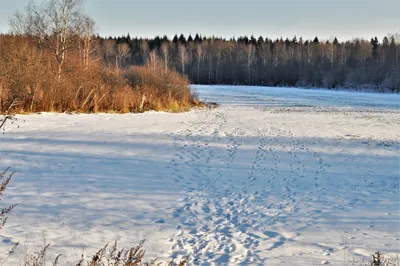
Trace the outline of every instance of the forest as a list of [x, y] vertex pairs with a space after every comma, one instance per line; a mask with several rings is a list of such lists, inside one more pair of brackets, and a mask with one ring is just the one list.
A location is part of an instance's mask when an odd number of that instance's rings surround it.
[[349, 41], [339, 42], [336, 37], [326, 41], [320, 41], [317, 36], [312, 40], [304, 40], [300, 37], [272, 40], [261, 36], [257, 38], [253, 36], [227, 39], [214, 37], [203, 37], [198, 34], [194, 36], [175, 35], [171, 41], [167, 36], [150, 39], [132, 38], [128, 36], [107, 39], [98, 37], [99, 43], [99, 56], [108, 64], [122, 67], [145, 64], [154, 57], [160, 59], [166, 67], [171, 67], [183, 74], [188, 76], [192, 83], [201, 84], [217, 84], [242, 85], [315, 87], [326, 88], [341, 88], [371, 90], [383, 92], [399, 92], [400, 88], [399, 81], [400, 71], [399, 67], [400, 53], [400, 34], [395, 34], [384, 37], [381, 41], [375, 37], [370, 40], [356, 39]]

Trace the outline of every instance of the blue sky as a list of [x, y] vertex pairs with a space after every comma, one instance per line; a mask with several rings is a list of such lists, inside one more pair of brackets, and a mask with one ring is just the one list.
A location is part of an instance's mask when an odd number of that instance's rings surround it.
[[[328, 39], [333, 36], [337, 36], [341, 41], [358, 37], [369, 38], [376, 35], [380, 39], [389, 33], [400, 33], [400, 0], [85, 0], [85, 11], [96, 20], [99, 34], [103, 36], [125, 35], [129, 32], [131, 36], [152, 37], [165, 34], [171, 37], [176, 33], [185, 35], [198, 33], [225, 37], [248, 35], [262, 36], [271, 38], [301, 36], [305, 38], [312, 38], [316, 36], [322, 39]], [[1, 0], [0, 15], [0, 32], [8, 32], [8, 20], [17, 9], [22, 10], [30, 0]]]

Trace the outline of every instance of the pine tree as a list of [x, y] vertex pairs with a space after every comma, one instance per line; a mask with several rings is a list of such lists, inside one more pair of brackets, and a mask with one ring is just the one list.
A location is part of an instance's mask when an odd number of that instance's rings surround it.
[[257, 43], [257, 41], [253, 35], [252, 34], [250, 38], [250, 42], [252, 45], [256, 45]]
[[258, 45], [260, 45], [264, 43], [264, 38], [261, 36], [260, 36], [257, 41]]
[[167, 35], [164, 35], [162, 39], [162, 42], [169, 42], [169, 39]]
[[173, 42], [176, 46], [178, 44], [179, 40], [177, 34], [175, 34], [175, 36], [173, 38]]
[[196, 33], [194, 40], [196, 43], [201, 43], [202, 42], [201, 35], [200, 37], [198, 33]]
[[153, 40], [153, 41], [150, 46], [152, 48], [150, 49], [160, 48], [162, 42], [159, 36], [156, 36]]
[[371, 38], [371, 41], [370, 42], [372, 46], [372, 55], [375, 59], [378, 53], [378, 48], [379, 42], [376, 36], [375, 38]]
[[186, 44], [186, 39], [184, 35], [182, 33], [179, 38], [179, 42], [184, 45]]

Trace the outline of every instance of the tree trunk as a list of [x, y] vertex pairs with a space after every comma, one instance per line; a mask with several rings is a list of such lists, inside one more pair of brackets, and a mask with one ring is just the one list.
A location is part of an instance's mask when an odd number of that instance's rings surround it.
[[396, 45], [396, 65], [397, 81], [396, 79], [397, 88], [398, 92], [400, 89], [400, 78], [399, 80], [400, 76], [399, 61], [399, 52], [400, 44]]

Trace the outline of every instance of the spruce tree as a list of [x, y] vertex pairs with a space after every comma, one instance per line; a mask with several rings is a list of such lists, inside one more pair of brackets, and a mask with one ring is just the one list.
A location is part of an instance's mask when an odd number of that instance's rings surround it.
[[184, 35], [182, 33], [179, 38], [179, 42], [184, 45], [186, 44], [186, 39]]
[[177, 45], [179, 41], [177, 34], [174, 34], [176, 35], [172, 38], [174, 39], [172, 40], [175, 45]]
[[197, 32], [194, 39], [194, 41], [197, 43], [201, 43], [202, 42], [201, 38]]
[[338, 39], [335, 37], [333, 41], [333, 43], [335, 46], [339, 44]]
[[372, 56], [375, 58], [377, 56], [378, 52], [378, 48], [379, 42], [376, 36], [375, 38], [371, 38], [371, 41], [370, 42], [372, 46]]
[[264, 38], [261, 36], [259, 37], [257, 43], [258, 41], [258, 45], [260, 45], [264, 43]]

